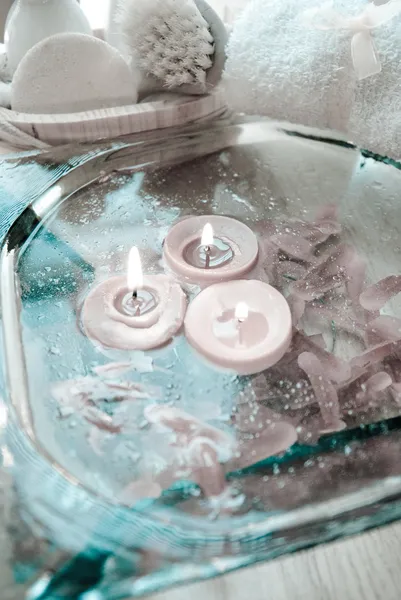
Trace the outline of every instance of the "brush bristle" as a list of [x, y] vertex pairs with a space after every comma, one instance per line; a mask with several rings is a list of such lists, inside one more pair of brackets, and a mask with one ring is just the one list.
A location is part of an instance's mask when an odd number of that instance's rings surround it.
[[212, 65], [212, 56], [214, 52], [213, 38], [209, 31], [207, 23], [200, 13], [192, 0], [124, 0], [121, 4], [118, 18], [126, 44], [137, 66], [148, 75], [152, 75], [163, 82], [165, 86], [171, 88], [186, 84], [199, 84], [204, 85], [206, 81], [206, 72]]

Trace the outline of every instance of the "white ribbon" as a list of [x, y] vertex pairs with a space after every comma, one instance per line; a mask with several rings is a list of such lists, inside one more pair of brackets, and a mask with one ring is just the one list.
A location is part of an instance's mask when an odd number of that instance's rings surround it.
[[333, 7], [332, 2], [327, 2], [320, 7], [308, 10], [303, 15], [305, 23], [314, 28], [321, 30], [330, 30], [335, 29], [352, 31], [353, 35], [351, 45], [353, 63], [358, 79], [362, 79], [381, 72], [382, 67], [377, 52], [372, 35], [372, 30], [387, 23], [401, 13], [401, 0], [390, 0], [387, 4], [377, 5], [370, 3], [360, 15], [355, 17], [347, 17], [337, 12]]

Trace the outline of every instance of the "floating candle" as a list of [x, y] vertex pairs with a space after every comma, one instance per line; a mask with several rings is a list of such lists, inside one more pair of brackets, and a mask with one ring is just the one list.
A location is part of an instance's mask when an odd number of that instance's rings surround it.
[[163, 275], [143, 276], [138, 249], [134, 248], [130, 251], [127, 277], [117, 276], [100, 283], [87, 296], [82, 309], [82, 322], [85, 333], [94, 341], [108, 347], [126, 350], [147, 350], [161, 346], [168, 342], [182, 326], [187, 304], [186, 297], [180, 286], [171, 277]]
[[190, 344], [204, 356], [216, 365], [233, 370], [242, 375], [254, 374], [272, 366], [280, 360], [290, 345], [292, 325], [290, 309], [284, 297], [270, 285], [259, 281], [249, 280], [239, 280], [213, 285], [202, 291], [189, 306], [185, 320], [185, 333]]
[[165, 240], [164, 247], [164, 256], [167, 266], [178, 275], [193, 283], [208, 284], [235, 279], [243, 276], [253, 268], [257, 260], [259, 251], [257, 238], [251, 230], [244, 224], [234, 219], [222, 216], [199, 216], [184, 219], [172, 227]]

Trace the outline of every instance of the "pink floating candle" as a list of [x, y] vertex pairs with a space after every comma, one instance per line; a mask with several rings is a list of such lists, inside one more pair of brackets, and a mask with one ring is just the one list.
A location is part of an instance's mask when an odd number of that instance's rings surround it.
[[164, 247], [164, 258], [167, 265], [176, 274], [193, 283], [208, 284], [240, 278], [250, 271], [254, 266], [257, 260], [259, 251], [257, 238], [249, 227], [234, 219], [222, 216], [200, 216], [183, 219], [171, 228], [165, 240]]
[[239, 280], [213, 285], [202, 291], [189, 306], [185, 320], [185, 333], [190, 344], [205, 357], [216, 365], [233, 370], [242, 375], [258, 373], [270, 367], [279, 361], [288, 349], [291, 339], [292, 326], [290, 309], [286, 300], [276, 289], [263, 282], [251, 280]]
[[128, 277], [120, 276], [113, 277], [97, 285], [87, 296], [82, 309], [82, 322], [85, 333], [94, 341], [104, 346], [125, 350], [147, 350], [159, 347], [168, 342], [181, 327], [184, 319], [187, 303], [186, 297], [180, 286], [169, 276], [163, 275], [143, 276], [138, 250], [134, 247], [129, 255]]

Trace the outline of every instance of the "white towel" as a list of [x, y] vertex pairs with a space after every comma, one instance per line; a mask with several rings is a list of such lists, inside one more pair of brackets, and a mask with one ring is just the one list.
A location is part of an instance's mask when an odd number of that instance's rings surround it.
[[[382, 66], [382, 72], [359, 81], [353, 61], [351, 50], [352, 31], [340, 29], [319, 30], [306, 20], [306, 11], [323, 6], [323, 0], [253, 0], [235, 24], [229, 43], [225, 79], [228, 99], [235, 110], [251, 114], [259, 114], [294, 123], [338, 131], [360, 147], [397, 159], [401, 159], [401, 14], [371, 32]], [[333, 8], [344, 17], [358, 16], [370, 3], [366, 0], [332, 0]]]

